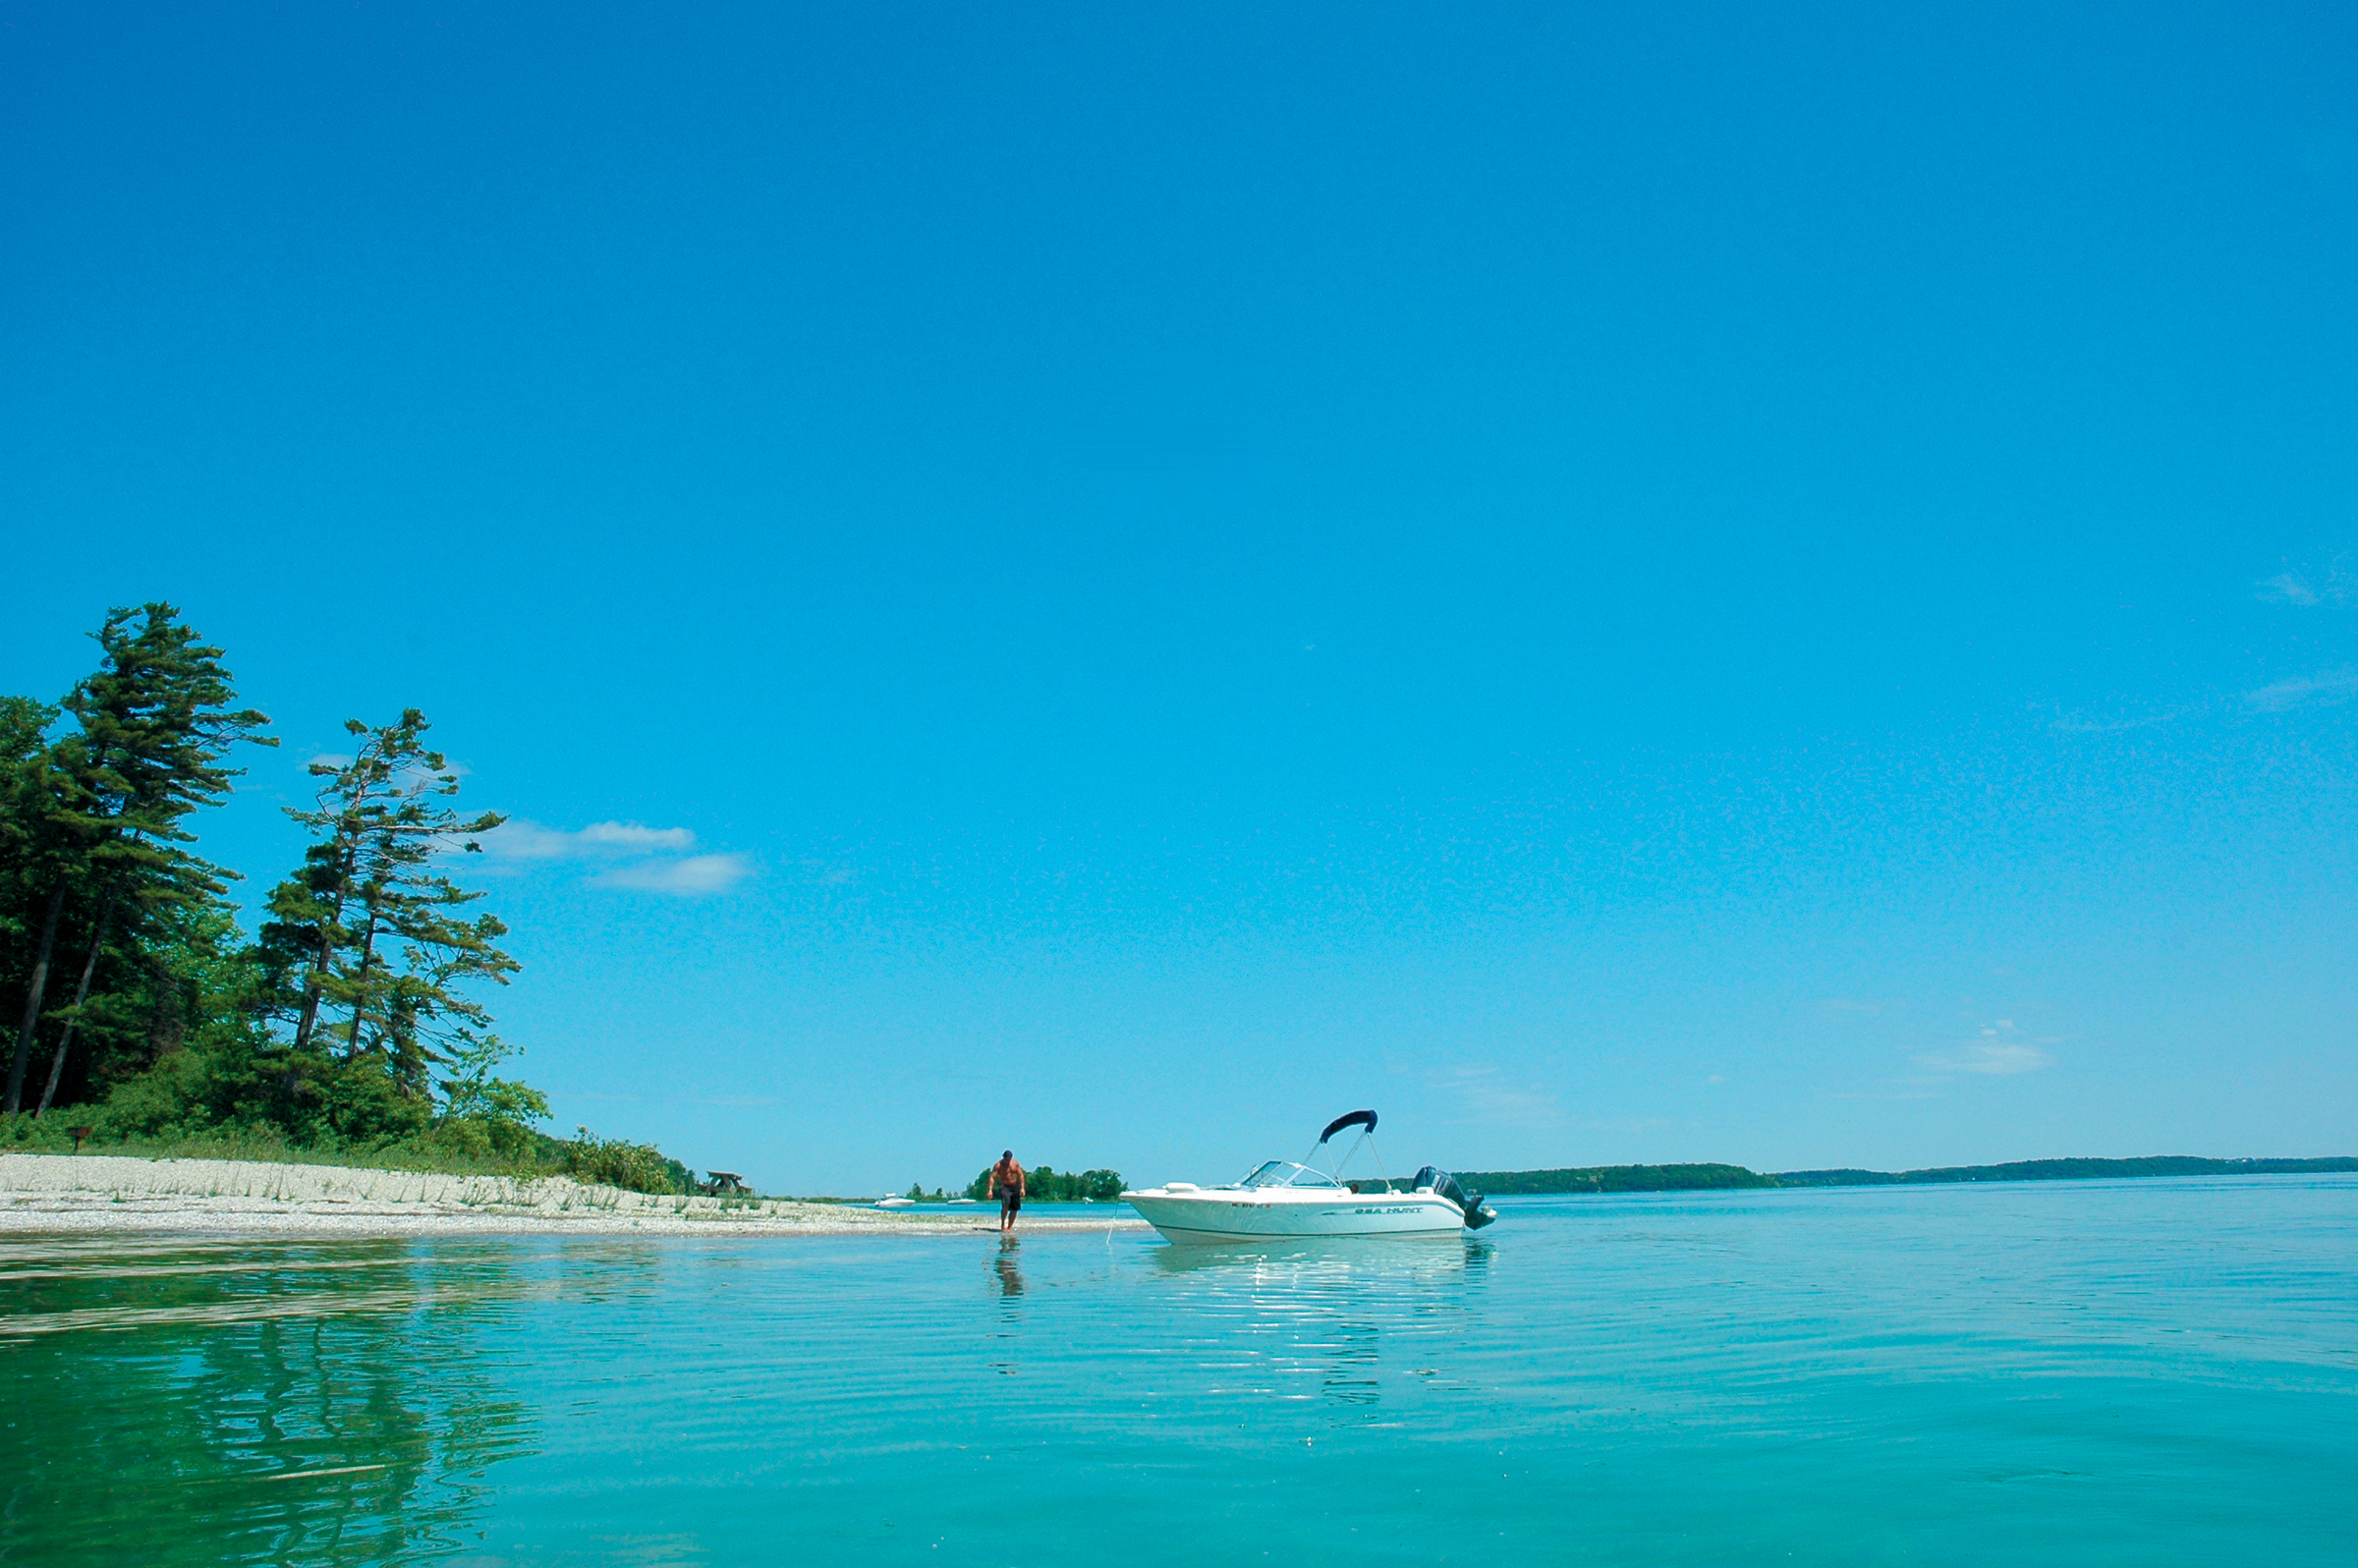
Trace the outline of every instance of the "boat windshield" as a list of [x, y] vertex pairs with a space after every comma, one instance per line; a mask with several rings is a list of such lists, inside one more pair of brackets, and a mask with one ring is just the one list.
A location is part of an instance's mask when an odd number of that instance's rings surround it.
[[1307, 1166], [1292, 1162], [1273, 1160], [1265, 1163], [1238, 1183], [1241, 1188], [1252, 1189], [1292, 1186], [1311, 1187], [1334, 1187], [1339, 1185], [1329, 1177]]

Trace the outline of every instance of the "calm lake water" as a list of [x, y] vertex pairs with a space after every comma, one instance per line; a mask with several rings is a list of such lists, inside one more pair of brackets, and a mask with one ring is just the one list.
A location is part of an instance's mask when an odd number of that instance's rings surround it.
[[157, 1239], [12, 1239], [0, 1276], [0, 1559], [10, 1563], [926, 1564], [1522, 1563], [2348, 1564], [2358, 1561], [2358, 1180], [2256, 1179], [1512, 1201], [1481, 1240], [1238, 1252], [1169, 1248], [1148, 1234], [672, 1241], [558, 1240], [302, 1244]]

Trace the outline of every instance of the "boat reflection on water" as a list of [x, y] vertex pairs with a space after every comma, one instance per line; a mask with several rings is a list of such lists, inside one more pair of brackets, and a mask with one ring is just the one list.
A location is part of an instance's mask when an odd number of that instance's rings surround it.
[[1250, 1243], [1165, 1245], [1150, 1251], [1156, 1281], [1178, 1298], [1170, 1309], [1225, 1325], [1201, 1370], [1227, 1395], [1286, 1402], [1310, 1399], [1328, 1406], [1334, 1419], [1352, 1426], [1386, 1425], [1432, 1393], [1432, 1368], [1476, 1321], [1495, 1248], [1487, 1241], [1453, 1236], [1425, 1240], [1334, 1237]]
[[1153, 1264], [1165, 1274], [1249, 1273], [1257, 1280], [1348, 1283], [1435, 1281], [1462, 1276], [1486, 1263], [1495, 1250], [1490, 1242], [1446, 1233], [1412, 1239], [1389, 1237], [1318, 1237], [1249, 1242], [1167, 1244], [1151, 1250]]

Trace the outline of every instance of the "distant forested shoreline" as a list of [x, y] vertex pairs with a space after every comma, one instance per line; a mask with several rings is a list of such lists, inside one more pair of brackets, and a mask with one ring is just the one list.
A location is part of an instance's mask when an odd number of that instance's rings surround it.
[[2071, 1180], [2109, 1180], [2203, 1175], [2309, 1174], [2358, 1172], [2358, 1157], [2219, 1159], [2195, 1156], [2166, 1155], [2126, 1158], [2065, 1158], [2019, 1161], [1989, 1165], [1942, 1167], [1893, 1172], [1848, 1169], [1810, 1170], [1777, 1173], [1770, 1179], [1780, 1187], [1806, 1187]]
[[2358, 1157], [2228, 1159], [2168, 1155], [2126, 1158], [2060, 1158], [1889, 1172], [1848, 1168], [1763, 1173], [1729, 1164], [1632, 1165], [1525, 1171], [1460, 1173], [1459, 1182], [1488, 1197], [1958, 1183], [2133, 1179], [2200, 1175], [2262, 1175], [2358, 1172]]
[[1734, 1164], [1693, 1164], [1610, 1166], [1523, 1171], [1460, 1173], [1456, 1179], [1469, 1190], [1491, 1196], [1650, 1192], [1767, 1188], [1778, 1185], [1775, 1179]]

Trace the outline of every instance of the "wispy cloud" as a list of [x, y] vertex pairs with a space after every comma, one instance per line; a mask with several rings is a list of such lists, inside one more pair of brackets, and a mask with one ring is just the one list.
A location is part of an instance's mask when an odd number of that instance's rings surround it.
[[2306, 707], [2336, 704], [2358, 698], [2358, 668], [2347, 665], [2282, 679], [2238, 695], [2183, 704], [2149, 713], [2117, 717], [2100, 717], [2072, 714], [2057, 717], [2050, 727], [2059, 733], [2079, 735], [2111, 734], [2145, 729], [2187, 718], [2235, 711], [2276, 713]]
[[680, 852], [695, 848], [696, 835], [686, 827], [652, 828], [635, 822], [605, 821], [593, 823], [576, 832], [553, 829], [521, 817], [508, 822], [481, 839], [485, 852], [499, 857], [537, 860], [569, 859], [626, 853]]
[[[2358, 667], [2345, 666], [2281, 679], [2242, 693], [2218, 691], [2164, 707], [2125, 712], [2058, 712], [2049, 725], [2056, 732], [2075, 735], [2108, 735], [2154, 728], [2186, 719], [2218, 718], [2240, 712], [2277, 713], [2304, 707], [2336, 704], [2358, 698]], [[2291, 568], [2253, 583], [2254, 595], [2262, 601], [2300, 608], [2358, 605], [2358, 575], [2349, 556], [2340, 556], [2321, 567]]]
[[2243, 700], [2248, 707], [2260, 712], [2280, 712], [2299, 707], [2339, 703], [2358, 696], [2358, 667], [2341, 667], [2278, 681], [2245, 694]]
[[635, 822], [605, 821], [591, 824], [581, 830], [579, 837], [587, 844], [645, 851], [685, 851], [695, 846], [695, 833], [684, 827], [650, 828]]
[[2323, 601], [2320, 590], [2296, 573], [2288, 572], [2262, 581], [2256, 585], [2256, 595], [2264, 601], [2287, 603], [2302, 606], [2313, 606]]
[[2043, 1047], [2053, 1040], [2027, 1041], [2019, 1038], [2013, 1020], [2002, 1020], [1981, 1031], [1981, 1038], [1963, 1043], [1950, 1051], [1922, 1054], [1915, 1058], [1920, 1067], [1937, 1074], [1968, 1074], [2002, 1077], [2034, 1073], [2052, 1065], [2053, 1057]]
[[753, 867], [741, 856], [730, 854], [710, 854], [676, 860], [650, 860], [602, 872], [591, 879], [602, 885], [648, 891], [677, 896], [702, 896], [727, 891], [750, 874]]
[[678, 896], [702, 896], [726, 892], [751, 874], [752, 865], [744, 856], [723, 853], [686, 854], [697, 847], [697, 835], [687, 827], [652, 827], [637, 822], [613, 820], [595, 822], [578, 830], [557, 829], [527, 819], [514, 819], [482, 838], [484, 851], [495, 860], [509, 862], [590, 862], [602, 868], [588, 879], [596, 886], [651, 891]]
[[2358, 576], [2353, 576], [2346, 558], [2337, 557], [2322, 571], [2288, 570], [2254, 584], [2256, 596], [2264, 601], [2303, 607], [2344, 603], [2358, 597]]
[[2013, 1076], [2039, 1071], [2052, 1065], [2052, 1058], [2044, 1048], [2026, 1043], [2000, 1042], [1972, 1044], [1946, 1057], [1934, 1056], [1920, 1057], [1920, 1062], [1942, 1070], [1990, 1076]]

